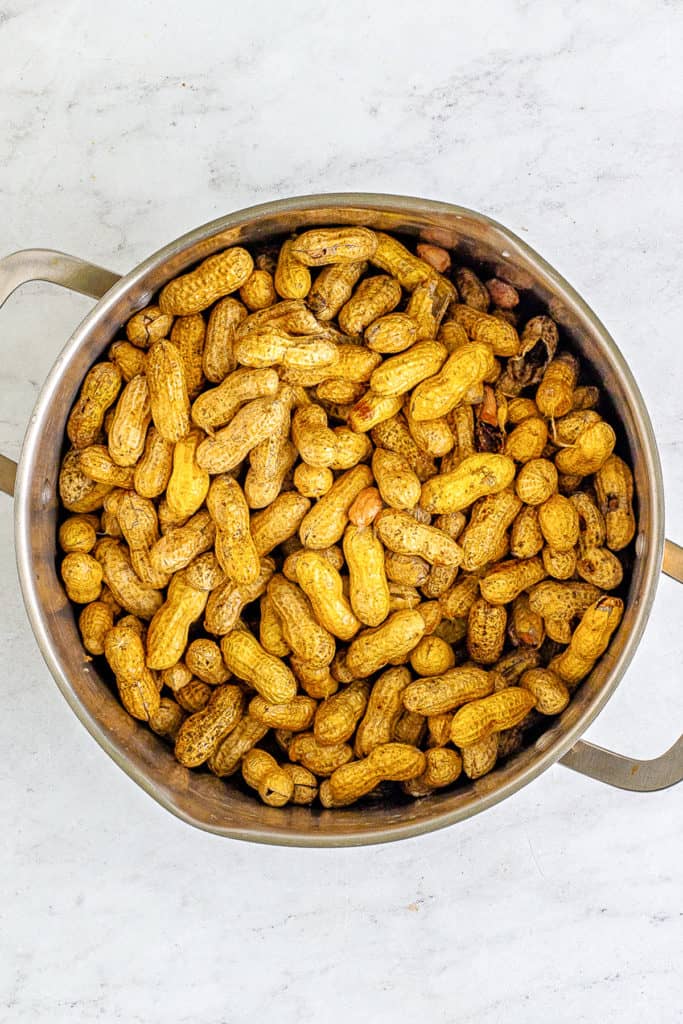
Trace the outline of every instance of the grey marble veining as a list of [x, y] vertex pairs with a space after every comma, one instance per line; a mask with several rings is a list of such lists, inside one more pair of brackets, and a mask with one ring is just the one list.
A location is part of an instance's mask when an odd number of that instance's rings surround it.
[[[400, 5], [387, 2], [223, 4], [202, 0], [186, 11], [156, 1], [107, 5], [11, 0], [0, 8], [0, 251], [38, 245], [59, 248], [123, 271], [181, 232], [239, 206], [305, 192], [359, 189], [424, 195], [472, 206], [500, 219], [536, 247], [586, 296], [627, 355], [650, 408], [663, 459], [670, 536], [683, 542], [683, 351], [680, 340], [683, 209], [680, 198], [683, 10], [676, 0], [558, 3], [527, 0]], [[128, 781], [79, 726], [55, 688], [31, 638], [19, 596], [13, 560], [10, 502], [5, 498], [0, 518], [4, 699], [0, 725], [0, 789], [5, 822], [0, 911], [0, 1021], [246, 1024], [267, 1013], [285, 1022], [348, 1021], [491, 1024], [552, 1019], [577, 1023], [682, 1020], [679, 964], [682, 939], [681, 790], [641, 796], [615, 791], [556, 767], [514, 798], [457, 828], [391, 846], [347, 851], [303, 851], [246, 846], [197, 833], [171, 818]], [[680, 732], [683, 594], [663, 578], [650, 625], [627, 677], [589, 733], [591, 740], [644, 757], [661, 752]], [[0, 450], [16, 457], [34, 399], [57, 351], [89, 302], [34, 284], [17, 293], [2, 311]]]

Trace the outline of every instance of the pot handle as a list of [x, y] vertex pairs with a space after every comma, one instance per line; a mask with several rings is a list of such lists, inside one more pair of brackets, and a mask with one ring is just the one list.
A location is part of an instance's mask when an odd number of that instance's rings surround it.
[[[55, 250], [43, 249], [28, 249], [15, 252], [0, 260], [0, 308], [18, 287], [32, 281], [45, 281], [97, 299], [101, 298], [119, 279], [119, 275], [81, 259]], [[17, 464], [9, 458], [0, 454], [0, 491], [13, 496]]]
[[[567, 767], [600, 781], [622, 789], [641, 792], [650, 792], [664, 789], [683, 781], [683, 734], [665, 753], [651, 760], [640, 760], [624, 756], [588, 742], [581, 740], [561, 759], [561, 763]], [[683, 582], [683, 547], [666, 539], [665, 544], [662, 571], [679, 582]]]

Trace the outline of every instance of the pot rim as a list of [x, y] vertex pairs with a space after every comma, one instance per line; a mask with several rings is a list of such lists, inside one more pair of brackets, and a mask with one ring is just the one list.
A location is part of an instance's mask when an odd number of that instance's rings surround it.
[[[651, 421], [637, 384], [622, 353], [600, 319], [573, 287], [530, 246], [501, 223], [475, 211], [449, 203], [415, 197], [367, 193], [318, 193], [255, 205], [215, 219], [182, 235], [134, 267], [105, 294], [79, 324], [58, 355], [40, 391], [25, 434], [18, 467], [15, 496], [15, 544], [19, 580], [29, 620], [44, 659], [68, 704], [96, 741], [133, 780], [167, 810], [189, 824], [215, 834], [275, 845], [320, 847], [366, 845], [397, 840], [440, 829], [498, 803], [532, 781], [570, 750], [609, 700], [632, 659], [648, 620], [655, 594], [663, 555], [664, 535], [664, 499], [661, 466]], [[46, 618], [39, 602], [32, 567], [30, 483], [48, 411], [65, 367], [87, 338], [93, 326], [150, 272], [195, 244], [230, 229], [277, 214], [321, 210], [334, 206], [410, 214], [417, 216], [446, 214], [488, 226], [505, 239], [507, 246], [550, 283], [553, 289], [582, 315], [623, 382], [641, 439], [650, 499], [649, 531], [647, 537], [640, 536], [643, 586], [636, 598], [635, 620], [608, 678], [575, 722], [537, 754], [521, 775], [481, 794], [468, 806], [435, 813], [429, 819], [331, 835], [288, 828], [227, 827], [200, 820], [178, 807], [158, 791], [142, 769], [129, 761], [117, 748], [96, 718], [77, 700], [66, 671], [53, 649]]]

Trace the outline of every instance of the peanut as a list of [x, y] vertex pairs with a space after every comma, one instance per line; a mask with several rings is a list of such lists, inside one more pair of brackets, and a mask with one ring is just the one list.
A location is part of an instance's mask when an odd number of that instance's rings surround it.
[[117, 398], [121, 384], [121, 372], [113, 363], [104, 362], [94, 365], [86, 376], [81, 387], [79, 397], [68, 418], [66, 432], [74, 448], [83, 449], [96, 443], [100, 435], [106, 412]]
[[409, 403], [410, 414], [416, 420], [427, 420], [445, 416], [459, 404], [471, 389], [481, 383], [493, 368], [493, 356], [491, 346], [483, 343], [473, 343], [458, 348], [447, 357], [439, 372], [417, 384], [411, 396]]
[[473, 507], [469, 523], [460, 538], [463, 552], [462, 567], [468, 571], [475, 571], [482, 568], [493, 559], [495, 553], [501, 543], [506, 531], [520, 511], [522, 504], [513, 492], [506, 490], [483, 498]]
[[526, 505], [540, 505], [547, 501], [557, 490], [558, 480], [557, 471], [553, 463], [543, 458], [536, 458], [528, 461], [518, 473], [515, 484], [516, 494]]
[[635, 535], [636, 525], [632, 504], [633, 498], [633, 474], [626, 464], [618, 455], [612, 455], [603, 462], [596, 475], [595, 482], [598, 503], [605, 520], [607, 546], [613, 551], [623, 550], [629, 544]]
[[206, 379], [214, 383], [220, 383], [235, 370], [236, 362], [234, 352], [235, 330], [248, 314], [243, 304], [232, 297], [227, 297], [219, 301], [211, 311], [207, 326], [202, 357], [202, 367]]
[[155, 341], [165, 338], [170, 330], [173, 322], [172, 316], [162, 312], [158, 306], [152, 305], [141, 310], [132, 316], [126, 324], [126, 334], [128, 341], [139, 348], [146, 349]]
[[238, 678], [250, 684], [263, 697], [269, 702], [279, 704], [287, 703], [293, 699], [296, 694], [296, 681], [290, 669], [278, 659], [267, 653], [252, 634], [248, 630], [239, 628], [222, 638], [221, 648], [226, 666]]
[[58, 539], [60, 546], [65, 553], [76, 552], [89, 553], [95, 545], [97, 540], [97, 529], [99, 525], [99, 520], [97, 516], [80, 514], [72, 516], [66, 519], [59, 528]]
[[291, 800], [294, 792], [294, 782], [291, 776], [282, 768], [278, 764], [274, 757], [265, 751], [260, 749], [253, 748], [244, 754], [241, 764], [242, 776], [247, 784], [258, 791], [261, 800], [269, 806], [282, 807]]
[[462, 550], [455, 541], [439, 529], [416, 522], [407, 512], [388, 509], [380, 513], [375, 520], [375, 528], [380, 539], [389, 550], [400, 555], [418, 555], [431, 565], [459, 565], [462, 560]]
[[149, 391], [152, 419], [161, 436], [170, 442], [175, 443], [185, 436], [190, 430], [190, 402], [184, 364], [178, 347], [170, 340], [162, 339], [153, 344], [148, 353], [146, 367], [146, 377]]
[[216, 530], [213, 520], [205, 509], [193, 515], [183, 526], [170, 530], [155, 542], [150, 551], [150, 560], [153, 567], [159, 573], [171, 574], [187, 567], [200, 555], [212, 548], [215, 542]]
[[277, 574], [271, 578], [268, 587], [268, 595], [280, 621], [283, 638], [296, 657], [316, 668], [322, 668], [329, 665], [335, 655], [335, 641], [330, 631], [318, 621], [308, 599], [296, 584]]
[[473, 504], [478, 498], [497, 493], [508, 487], [514, 478], [515, 470], [513, 461], [506, 455], [485, 453], [471, 455], [463, 459], [455, 470], [432, 478], [423, 484], [421, 502], [422, 507], [433, 513], [445, 513], [463, 510]]
[[494, 664], [501, 656], [504, 644], [507, 621], [507, 612], [505, 606], [491, 604], [482, 596], [474, 601], [469, 611], [467, 625], [467, 649], [472, 660], [480, 664], [487, 665]]
[[377, 248], [377, 236], [370, 230], [360, 227], [349, 227], [345, 228], [321, 228], [307, 231], [293, 240], [290, 251], [294, 257], [306, 266], [311, 267], [325, 266], [331, 264], [353, 264], [369, 259]]
[[260, 567], [259, 555], [251, 535], [249, 510], [242, 490], [236, 480], [226, 474], [213, 479], [208, 493], [207, 506], [216, 527], [216, 556], [226, 576], [239, 586], [248, 586], [254, 584], [259, 577]]
[[406, 509], [416, 507], [421, 495], [421, 482], [403, 455], [380, 448], [375, 448], [372, 459], [372, 469], [382, 500], [388, 505], [396, 509]]
[[239, 368], [225, 376], [219, 386], [205, 391], [196, 398], [192, 406], [192, 419], [200, 428], [212, 436], [216, 429], [228, 423], [244, 403], [255, 399], [272, 397], [277, 393], [280, 383], [277, 373], [273, 368], [254, 369], [250, 368]]
[[119, 370], [124, 381], [128, 382], [135, 377], [145, 373], [146, 365], [146, 353], [139, 348], [127, 341], [116, 341], [109, 347], [108, 352], [109, 359]]
[[403, 692], [403, 703], [408, 710], [429, 716], [443, 714], [463, 705], [493, 693], [493, 676], [481, 668], [465, 666], [460, 668], [453, 668], [439, 675], [416, 680], [408, 685]]
[[572, 408], [573, 394], [578, 375], [578, 362], [574, 356], [565, 352], [549, 362], [536, 392], [535, 400], [539, 410], [544, 416], [555, 418], [566, 415]]
[[296, 561], [296, 574], [299, 585], [310, 601], [316, 619], [329, 633], [343, 640], [350, 640], [360, 629], [361, 623], [354, 613], [343, 591], [342, 579], [339, 573], [319, 551], [303, 551]]
[[550, 662], [549, 669], [553, 671], [571, 688], [589, 673], [598, 659], [604, 652], [614, 631], [619, 624], [623, 613], [623, 603], [619, 598], [605, 596], [600, 598], [585, 611], [565, 651]]
[[325, 267], [317, 277], [310, 290], [307, 300], [309, 306], [312, 311], [320, 320], [325, 321], [331, 320], [348, 301], [358, 280], [367, 268], [367, 263], [362, 261], [336, 264]]
[[99, 541], [94, 550], [94, 555], [101, 564], [103, 579], [119, 605], [130, 613], [144, 619], [151, 619], [163, 602], [162, 592], [143, 583], [133, 569], [128, 549], [117, 541], [110, 538], [104, 538]]
[[355, 743], [355, 752], [358, 757], [365, 756], [378, 746], [391, 741], [398, 721], [403, 711], [403, 694], [411, 679], [409, 670], [403, 667], [386, 670], [376, 681], [371, 690], [365, 713], [357, 729]]
[[180, 659], [187, 646], [189, 627], [202, 615], [207, 603], [208, 593], [193, 587], [187, 582], [182, 573], [178, 573], [173, 578], [168, 588], [166, 600], [153, 617], [149, 627], [147, 639], [147, 663], [149, 668], [160, 669], [169, 668]]
[[404, 313], [390, 313], [373, 321], [365, 330], [365, 340], [368, 348], [378, 353], [389, 354], [398, 353], [410, 348], [417, 339], [417, 325], [411, 317]]
[[175, 756], [185, 767], [195, 767], [205, 762], [212, 754], [221, 741], [238, 726], [244, 713], [244, 697], [240, 687], [233, 685], [218, 686], [212, 694], [205, 708], [189, 716], [180, 727], [175, 743]]
[[410, 654], [410, 665], [418, 676], [441, 676], [455, 665], [455, 656], [450, 645], [443, 640], [435, 636], [424, 636]]
[[337, 768], [351, 760], [353, 756], [353, 749], [347, 743], [321, 744], [312, 732], [300, 733], [293, 737], [288, 747], [288, 755], [292, 761], [299, 762], [306, 768], [318, 776], [330, 776]]
[[365, 713], [371, 688], [367, 681], [358, 681], [350, 684], [341, 691], [325, 699], [317, 708], [313, 729], [317, 741], [324, 745], [334, 745], [343, 743], [352, 737], [358, 723]]
[[159, 307], [162, 312], [176, 316], [186, 316], [198, 313], [207, 308], [217, 300], [241, 287], [249, 277], [253, 269], [253, 261], [247, 250], [236, 246], [206, 259], [196, 269], [169, 282], [162, 290], [159, 297]]
[[336, 480], [332, 487], [307, 513], [302, 519], [299, 531], [300, 538], [304, 546], [316, 549], [329, 547], [341, 539], [348, 521], [348, 510], [360, 492], [372, 483], [372, 474], [368, 467], [359, 464], [346, 472]]
[[319, 498], [328, 492], [334, 482], [333, 472], [328, 467], [314, 467], [303, 462], [296, 466], [294, 473], [294, 484], [299, 493], [308, 498]]
[[415, 778], [423, 774], [427, 766], [426, 756], [417, 748], [404, 744], [390, 742], [377, 747], [364, 759], [341, 766], [331, 773], [329, 781], [321, 786], [321, 802], [327, 807], [344, 806], [354, 802], [373, 790], [382, 780], [403, 781]]
[[270, 703], [259, 695], [253, 698], [249, 705], [249, 715], [270, 728], [286, 729], [292, 732], [298, 732], [310, 729], [316, 714], [317, 702], [309, 696], [296, 695], [290, 702], [282, 704]]
[[208, 758], [208, 768], [220, 778], [234, 774], [238, 769], [243, 756], [265, 736], [268, 728], [247, 714], [238, 720], [237, 724], [223, 738], [218, 740]]
[[112, 607], [101, 600], [97, 600], [87, 604], [80, 614], [78, 622], [84, 646], [89, 653], [95, 655], [100, 655], [104, 653], [104, 643], [106, 635], [113, 626], [114, 622], [114, 613]]
[[558, 471], [564, 474], [570, 474], [582, 476], [598, 472], [602, 466], [612, 454], [616, 441], [616, 434], [610, 425], [601, 420], [586, 428], [578, 437], [574, 444], [559, 451], [555, 457], [555, 464]]
[[536, 710], [544, 715], [556, 715], [561, 713], [568, 705], [570, 698], [569, 690], [556, 674], [548, 669], [534, 668], [523, 673], [519, 682], [520, 686], [528, 690], [534, 698]]
[[144, 452], [135, 467], [133, 480], [134, 488], [139, 495], [146, 498], [157, 498], [166, 490], [173, 466], [174, 445], [163, 437], [155, 426], [149, 426], [147, 433]]
[[123, 705], [132, 717], [145, 721], [159, 708], [160, 699], [156, 681], [146, 665], [143, 641], [136, 627], [128, 618], [123, 619], [106, 634], [104, 641], [104, 653], [114, 675]]
[[354, 615], [366, 626], [375, 627], [380, 625], [388, 616], [390, 609], [390, 594], [385, 569], [384, 552], [381, 544], [369, 526], [349, 524], [344, 533], [343, 548], [349, 572], [349, 599]]
[[231, 676], [223, 661], [220, 649], [216, 643], [206, 638], [201, 638], [192, 642], [185, 653], [185, 661], [189, 670], [202, 681], [213, 686], [225, 683]]
[[473, 701], [457, 711], [451, 725], [451, 740], [456, 747], [467, 748], [488, 738], [491, 734], [511, 728], [519, 723], [535, 705], [535, 699], [531, 693], [519, 687], [511, 687], [479, 700]]
[[483, 776], [492, 770], [496, 763], [499, 753], [499, 734], [494, 732], [483, 740], [461, 749], [462, 767], [465, 774], [469, 779], [474, 780]]

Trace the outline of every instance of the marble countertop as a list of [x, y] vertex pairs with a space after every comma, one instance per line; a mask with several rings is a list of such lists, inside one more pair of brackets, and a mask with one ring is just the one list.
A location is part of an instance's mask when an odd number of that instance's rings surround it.
[[[4, 97], [0, 154], [1, 254], [30, 246], [56, 247], [122, 271], [190, 227], [254, 202], [307, 192], [357, 190], [423, 195], [473, 207], [498, 218], [540, 250], [588, 299], [617, 339], [641, 385], [659, 439], [667, 494], [669, 536], [683, 542], [683, 364], [680, 268], [683, 263], [681, 5], [673, 0], [547, 4], [532, 0], [405, 4], [360, 2], [233, 5], [201, 0], [187, 14], [154, 0], [107, 5], [11, 0], [0, 11], [0, 93]], [[680, 949], [683, 942], [680, 789], [642, 796], [613, 790], [556, 766], [516, 796], [477, 818], [443, 832], [383, 847], [322, 852], [250, 846], [196, 832], [165, 813], [123, 775], [76, 722], [41, 660], [22, 608], [14, 566], [10, 500], [0, 499], [3, 679], [0, 785], [5, 831], [0, 856], [0, 1021], [247, 1024], [267, 1012], [282, 1021], [491, 1023], [545, 1020], [584, 1022], [681, 1021]], [[642, 757], [657, 755], [679, 735], [682, 717], [683, 593], [663, 578], [645, 638], [620, 689], [587, 734], [592, 741]], [[60, 345], [90, 305], [86, 299], [31, 284], [2, 309], [0, 451], [16, 457], [33, 402]]]

